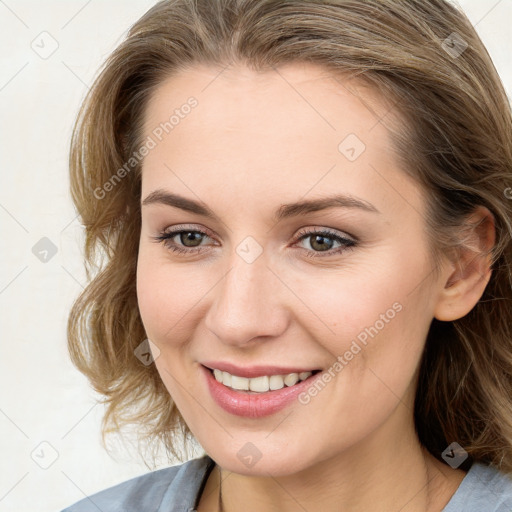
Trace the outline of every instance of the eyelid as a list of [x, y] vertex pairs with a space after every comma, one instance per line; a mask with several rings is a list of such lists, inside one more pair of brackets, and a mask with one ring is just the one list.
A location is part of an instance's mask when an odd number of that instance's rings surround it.
[[215, 236], [213, 232], [204, 226], [198, 225], [185, 224], [181, 225], [176, 225], [170, 226], [164, 229], [160, 233], [161, 235], [168, 234], [172, 234], [176, 235], [183, 231], [198, 232], [204, 233], [210, 238], [215, 239]]
[[301, 228], [297, 233], [296, 238], [300, 239], [303, 235], [324, 233], [334, 237], [337, 237], [355, 242], [359, 242], [359, 238], [345, 231], [341, 231], [337, 229], [328, 227], [320, 227], [317, 226], [313, 227], [309, 227]]

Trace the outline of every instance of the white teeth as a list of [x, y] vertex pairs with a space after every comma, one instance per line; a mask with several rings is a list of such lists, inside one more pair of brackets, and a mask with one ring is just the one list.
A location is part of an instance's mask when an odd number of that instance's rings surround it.
[[265, 392], [269, 390], [269, 377], [267, 376], [260, 376], [262, 377], [252, 378], [249, 381], [249, 388], [251, 391], [258, 392]]
[[242, 390], [249, 390], [249, 380], [248, 378], [231, 375], [231, 386], [233, 389]]
[[223, 377], [222, 383], [226, 385], [227, 386], [231, 386], [231, 374], [230, 374], [227, 372], [222, 372], [222, 379]]
[[284, 377], [280, 375], [272, 375], [269, 380], [269, 384], [270, 390], [276, 390], [280, 389], [284, 387]]
[[259, 393], [267, 392], [270, 390], [277, 390], [282, 389], [285, 385], [289, 387], [294, 385], [298, 382], [306, 379], [313, 374], [310, 371], [280, 375], [263, 376], [252, 378], [248, 378], [232, 375], [227, 372], [214, 369], [213, 372], [216, 380], [226, 386], [237, 390], [258, 392]]
[[287, 386], [292, 386], [298, 382], [299, 381], [299, 377], [298, 373], [293, 373], [289, 374], [285, 377], [284, 382]]

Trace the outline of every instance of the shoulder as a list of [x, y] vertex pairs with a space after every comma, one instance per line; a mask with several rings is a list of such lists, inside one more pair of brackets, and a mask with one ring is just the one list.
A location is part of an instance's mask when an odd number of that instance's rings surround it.
[[512, 476], [502, 472], [494, 466], [489, 466], [476, 462], [473, 464], [454, 495], [442, 512], [458, 512], [463, 509], [466, 512], [512, 512]]
[[136, 477], [103, 490], [82, 499], [60, 512], [96, 512], [100, 510], [104, 512], [151, 512], [179, 510], [192, 510], [195, 505], [195, 500], [204, 483], [207, 475], [216, 463], [206, 455], [178, 465], [158, 470]]

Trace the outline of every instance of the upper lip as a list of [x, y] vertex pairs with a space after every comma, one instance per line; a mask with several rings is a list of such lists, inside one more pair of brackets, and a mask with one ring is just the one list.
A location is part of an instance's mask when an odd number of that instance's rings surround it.
[[202, 365], [212, 370], [215, 369], [228, 372], [232, 375], [249, 378], [270, 375], [286, 375], [291, 373], [312, 372], [320, 369], [318, 368], [309, 368], [301, 366], [289, 367], [285, 367], [270, 365], [258, 365], [243, 367], [238, 366], [232, 363], [217, 361], [207, 361], [202, 363]]

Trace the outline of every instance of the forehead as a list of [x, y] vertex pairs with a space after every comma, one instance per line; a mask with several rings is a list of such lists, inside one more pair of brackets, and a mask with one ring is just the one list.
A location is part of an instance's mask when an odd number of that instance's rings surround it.
[[[332, 71], [313, 64], [296, 63], [261, 73], [242, 66], [225, 69], [197, 65], [166, 79], [155, 91], [148, 102], [144, 122], [144, 138], [154, 137], [155, 130], [162, 135], [143, 162], [143, 193], [158, 186], [183, 187], [187, 182], [198, 193], [221, 184], [225, 192], [235, 194], [250, 192], [253, 197], [296, 200], [298, 196], [318, 196], [334, 190], [374, 199], [377, 208], [387, 202], [387, 209], [407, 210], [415, 200], [419, 209], [421, 200], [418, 188], [398, 166], [388, 133], [379, 117], [389, 109], [374, 93], [360, 83], [333, 75]], [[182, 108], [193, 97], [197, 105], [192, 108]], [[174, 114], [175, 119], [171, 126], [168, 119]], [[404, 206], [404, 195], [410, 197]], [[178, 176], [184, 177], [180, 185]]]
[[[256, 71], [240, 65], [224, 69], [198, 65], [179, 72], [163, 81], [152, 94], [146, 111], [145, 128], [149, 129], [193, 96], [200, 103], [201, 122], [213, 121], [217, 122], [222, 115], [222, 129], [237, 128], [243, 123], [245, 130], [257, 129], [260, 135], [266, 121], [268, 130], [274, 125], [291, 127], [298, 121], [310, 123], [310, 127], [302, 131], [304, 136], [313, 135], [315, 130], [339, 132], [349, 129], [364, 131], [375, 127], [379, 119], [363, 102], [370, 103], [382, 111], [386, 108], [371, 90], [358, 81], [334, 75], [332, 71], [316, 64], [295, 63], [263, 72]], [[382, 131], [378, 129], [373, 138], [378, 138]]]

